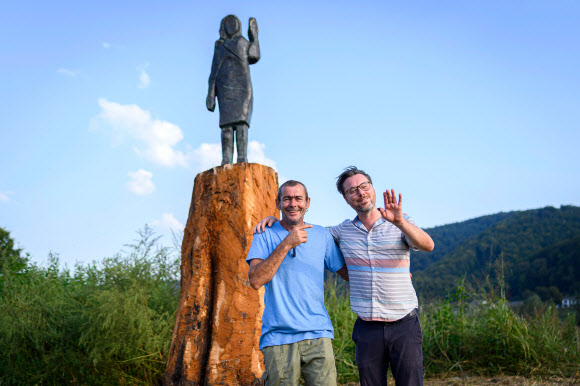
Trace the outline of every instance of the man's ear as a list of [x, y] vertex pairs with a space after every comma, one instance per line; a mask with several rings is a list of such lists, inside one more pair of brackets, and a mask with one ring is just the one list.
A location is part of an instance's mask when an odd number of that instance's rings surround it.
[[308, 197], [306, 206], [306, 210], [308, 210], [310, 205], [310, 197]]
[[281, 210], [280, 205], [280, 201], [277, 199], [275, 199], [276, 208], [279, 210]]

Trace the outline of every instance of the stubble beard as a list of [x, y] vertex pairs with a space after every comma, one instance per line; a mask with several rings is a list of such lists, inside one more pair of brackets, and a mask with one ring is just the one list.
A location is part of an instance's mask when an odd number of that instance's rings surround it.
[[372, 203], [372, 202], [367, 206], [365, 207], [361, 205], [357, 206], [355, 210], [358, 213], [364, 214], [369, 213], [375, 209], [375, 203]]
[[367, 204], [359, 203], [355, 203], [354, 208], [357, 213], [361, 214], [365, 214], [369, 213], [374, 210], [375, 210], [376, 206], [375, 202], [372, 199], [372, 195], [368, 195], [368, 196], [363, 198], [369, 198], [369, 203]]
[[[303, 210], [301, 214], [301, 216], [297, 219], [295, 220], [290, 219], [290, 217], [288, 216], [283, 216], [283, 221], [284, 219], [285, 223], [291, 226], [294, 226], [302, 224], [304, 216]], [[284, 213], [286, 212], [285, 210]]]

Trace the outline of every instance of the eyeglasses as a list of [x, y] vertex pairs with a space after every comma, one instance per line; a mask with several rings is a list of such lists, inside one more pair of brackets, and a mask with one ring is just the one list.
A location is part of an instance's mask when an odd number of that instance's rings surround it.
[[355, 187], [353, 187], [345, 191], [345, 194], [349, 196], [353, 196], [357, 194], [359, 189], [364, 192], [369, 190], [371, 186], [371, 183], [367, 181], [368, 182], [363, 182], [363, 183]]

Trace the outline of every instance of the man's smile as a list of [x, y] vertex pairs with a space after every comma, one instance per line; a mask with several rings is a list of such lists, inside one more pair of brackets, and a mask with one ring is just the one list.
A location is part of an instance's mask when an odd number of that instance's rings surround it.
[[362, 204], [366, 203], [370, 201], [370, 197], [367, 195], [366, 195], [362, 197], [358, 200], [358, 203]]

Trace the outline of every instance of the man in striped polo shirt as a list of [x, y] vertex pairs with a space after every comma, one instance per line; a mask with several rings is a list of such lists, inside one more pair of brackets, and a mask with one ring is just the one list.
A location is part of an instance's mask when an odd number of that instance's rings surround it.
[[[418, 301], [410, 277], [410, 248], [425, 251], [433, 251], [434, 244], [430, 236], [415, 225], [412, 219], [402, 212], [402, 194], [397, 198], [394, 190], [383, 192], [384, 208], [376, 208], [376, 196], [371, 177], [364, 171], [350, 166], [337, 179], [337, 188], [349, 205], [356, 211], [357, 215], [353, 220], [346, 220], [330, 230], [346, 261], [350, 283], [351, 308], [358, 316], [353, 331], [352, 338], [356, 345], [356, 357], [361, 386], [387, 385], [387, 371], [390, 364], [397, 386], [423, 385], [422, 333], [418, 317]], [[271, 226], [277, 218], [267, 217], [256, 226], [255, 232], [263, 231], [266, 225]]]
[[408, 385], [423, 385], [422, 331], [418, 319], [418, 300], [410, 278], [410, 248], [425, 251], [433, 251], [434, 244], [430, 236], [415, 225], [412, 219], [402, 212], [402, 195], [396, 196], [394, 190], [383, 192], [384, 208], [376, 208], [376, 196], [370, 175], [355, 167], [349, 167], [337, 178], [337, 188], [347, 202], [357, 213], [356, 217], [330, 229], [345, 258], [350, 280], [351, 309], [358, 315], [353, 331], [352, 338], [356, 345], [356, 357], [361, 385], [385, 385], [389, 363], [397, 386]]

